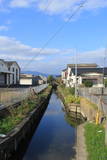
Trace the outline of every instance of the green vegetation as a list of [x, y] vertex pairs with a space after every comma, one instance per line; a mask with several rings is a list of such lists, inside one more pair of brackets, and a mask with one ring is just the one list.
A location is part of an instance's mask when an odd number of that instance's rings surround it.
[[66, 104], [73, 103], [80, 104], [80, 98], [78, 97], [73, 96], [75, 95], [67, 95], [65, 98], [65, 102]]
[[106, 160], [107, 158], [107, 147], [105, 145], [105, 131], [103, 126], [101, 125], [96, 125], [92, 123], [87, 123], [85, 126], [85, 135], [86, 143], [88, 154], [88, 160]]
[[93, 86], [93, 82], [89, 80], [86, 80], [82, 83], [86, 86], [84, 87], [92, 87]]
[[107, 87], [107, 79], [104, 80], [105, 87]]
[[59, 92], [63, 95], [64, 99], [66, 104], [75, 103], [76, 104], [80, 104], [80, 98], [79, 97], [75, 97], [74, 92], [75, 94], [75, 89], [73, 88], [66, 88], [62, 85], [58, 87]]
[[52, 83], [54, 79], [55, 78], [51, 75], [49, 75], [47, 79], [48, 84], [49, 83]]
[[21, 105], [17, 108], [15, 109], [11, 109], [9, 110], [10, 114], [8, 117], [4, 118], [1, 120], [0, 121], [0, 133], [6, 134], [7, 133], [10, 131], [26, 117], [29, 113], [30, 112], [40, 104], [40, 102], [44, 100], [48, 95], [51, 89], [50, 85], [47, 89], [38, 95], [32, 95], [27, 99], [23, 101]]
[[75, 93], [75, 88], [70, 88], [66, 87], [62, 84], [61, 86], [60, 84], [60, 91], [61, 89], [65, 96], [66, 95], [70, 95], [70, 94], [74, 95]]

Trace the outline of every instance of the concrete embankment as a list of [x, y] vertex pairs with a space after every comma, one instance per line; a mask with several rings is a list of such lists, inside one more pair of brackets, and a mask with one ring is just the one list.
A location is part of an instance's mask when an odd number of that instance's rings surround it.
[[74, 120], [76, 119], [77, 120], [77, 124], [78, 122], [79, 124], [84, 121], [86, 117], [85, 118], [85, 113], [84, 115], [82, 111], [81, 113], [81, 108], [80, 104], [70, 103], [72, 104], [67, 104], [65, 103], [65, 99], [64, 95], [60, 90], [58, 87], [57, 92], [57, 93], [61, 99], [64, 105], [65, 109], [67, 113], [70, 113], [71, 117], [75, 119]]
[[[77, 124], [76, 135], [76, 142], [75, 146], [76, 150], [76, 156], [74, 160], [87, 160], [87, 155], [88, 155], [87, 153], [85, 141], [84, 132], [85, 132], [84, 127], [85, 124], [83, 122], [85, 121], [87, 116], [89, 116], [85, 109], [88, 107], [86, 106], [85, 108], [85, 104], [82, 99], [82, 102], [80, 99], [80, 104], [72, 104], [72, 103], [68, 105], [66, 104], [65, 103], [64, 97], [63, 93], [60, 92], [60, 90], [58, 90], [58, 93], [64, 104], [65, 108], [66, 111], [70, 113], [70, 114], [73, 118]], [[93, 117], [93, 113], [91, 117], [92, 118]], [[91, 118], [90, 117], [88, 118], [87, 119]]]
[[0, 141], [0, 160], [6, 160], [10, 159], [12, 160], [12, 158], [11, 158], [13, 154], [17, 153], [20, 148], [19, 149], [20, 145], [22, 148], [22, 144], [26, 145], [27, 141], [31, 138], [34, 132], [34, 131], [38, 125], [47, 107], [52, 91], [51, 89], [47, 97], [39, 104], [38, 103], [38, 107], [36, 107], [33, 111], [28, 114], [26, 118], [24, 118], [24, 120], [18, 125], [9, 133], [7, 134], [6, 138], [1, 138]]

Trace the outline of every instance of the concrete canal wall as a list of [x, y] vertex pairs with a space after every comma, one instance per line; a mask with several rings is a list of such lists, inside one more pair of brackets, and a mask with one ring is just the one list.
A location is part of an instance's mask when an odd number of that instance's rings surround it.
[[98, 109], [106, 115], [107, 113], [107, 88], [104, 88], [102, 92], [102, 88], [78, 88], [78, 92], [79, 96], [84, 97], [90, 101], [91, 102], [97, 105]]
[[31, 92], [35, 92], [37, 94], [43, 92], [48, 86], [48, 84], [45, 84], [41, 85], [35, 87], [21, 88], [0, 88], [0, 119], [4, 118], [5, 117], [9, 114], [9, 110], [13, 108], [17, 108], [21, 103], [21, 102], [32, 94], [34, 94]]
[[79, 123], [80, 120], [80, 122], [85, 120], [86, 119], [85, 114], [84, 115], [82, 111], [81, 113], [81, 108], [80, 104], [76, 104], [72, 103], [67, 105], [68, 104], [65, 104], [64, 96], [60, 91], [58, 88], [57, 93], [61, 99], [64, 105], [64, 108], [67, 113], [70, 113], [71, 116], [74, 120], [77, 119]]
[[38, 107], [36, 107], [33, 111], [29, 113], [27, 117], [18, 125], [17, 125], [15, 129], [14, 129], [9, 133], [8, 133], [6, 138], [2, 139], [0, 139], [0, 160], [8, 160], [12, 155], [13, 154], [17, 152], [21, 143], [24, 141], [26, 145], [26, 141], [30, 138], [28, 137], [32, 138], [30, 137], [32, 136], [34, 131], [38, 125], [47, 107], [52, 91], [52, 89], [49, 94], [45, 100], [38, 105]]

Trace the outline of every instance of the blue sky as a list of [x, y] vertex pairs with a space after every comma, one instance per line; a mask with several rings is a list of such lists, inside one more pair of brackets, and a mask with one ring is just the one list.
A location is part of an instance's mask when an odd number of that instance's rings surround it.
[[[66, 23], [67, 19], [78, 7], [82, 0], [9, 0], [0, 0], [0, 58], [7, 60], [17, 60], [23, 70], [33, 70], [46, 73], [60, 74], [61, 70], [65, 68], [67, 63], [75, 63], [75, 48], [77, 51], [77, 59], [78, 63], [91, 63], [95, 62], [102, 66], [104, 62], [105, 48], [107, 48], [107, 0], [88, 0], [82, 8], [78, 12], [73, 18], [70, 22]], [[46, 45], [45, 49], [40, 52], [41, 49], [47, 41], [59, 28], [62, 24], [65, 24], [64, 28], [57, 35], [53, 40], [49, 41], [48, 45]]]

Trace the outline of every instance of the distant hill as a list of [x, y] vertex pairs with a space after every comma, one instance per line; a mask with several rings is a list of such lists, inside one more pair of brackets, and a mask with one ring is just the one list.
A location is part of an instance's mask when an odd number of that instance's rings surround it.
[[23, 71], [21, 73], [25, 74], [23, 73], [27, 74], [38, 75], [36, 76], [41, 75], [47, 77], [50, 75], [52, 75], [54, 77], [59, 77], [61, 75], [56, 75], [43, 73], [35, 71]]
[[21, 73], [27, 74], [38, 75], [36, 76], [40, 75], [48, 77], [50, 75], [48, 74], [47, 74], [35, 71], [22, 71]]

